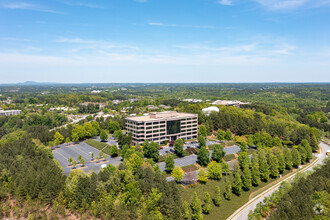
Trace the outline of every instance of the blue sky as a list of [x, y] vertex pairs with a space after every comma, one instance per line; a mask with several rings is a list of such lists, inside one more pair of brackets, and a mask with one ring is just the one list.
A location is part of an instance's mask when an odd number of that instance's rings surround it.
[[330, 82], [330, 0], [83, 0], [38, 0], [32, 1], [0, 0], [0, 83], [22, 82], [28, 80], [54, 82]]

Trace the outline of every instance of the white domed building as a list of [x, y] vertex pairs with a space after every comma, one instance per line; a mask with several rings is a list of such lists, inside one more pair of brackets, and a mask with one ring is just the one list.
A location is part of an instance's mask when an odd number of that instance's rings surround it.
[[202, 109], [202, 113], [206, 115], [210, 115], [211, 112], [219, 112], [219, 108], [215, 106], [210, 106], [210, 107]]

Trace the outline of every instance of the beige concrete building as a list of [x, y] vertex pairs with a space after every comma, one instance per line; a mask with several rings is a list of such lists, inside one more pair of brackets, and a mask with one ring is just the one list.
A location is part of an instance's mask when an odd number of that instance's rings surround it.
[[157, 143], [162, 144], [166, 141], [176, 140], [180, 138], [184, 140], [194, 139], [197, 138], [198, 130], [198, 114], [180, 113], [172, 111], [168, 111], [166, 112], [155, 112], [145, 116], [141, 116], [131, 117], [126, 118], [126, 132], [132, 134], [132, 145], [142, 144], [146, 140], [153, 141]]
[[9, 116], [18, 115], [22, 113], [22, 111], [20, 110], [0, 110], [0, 116]]

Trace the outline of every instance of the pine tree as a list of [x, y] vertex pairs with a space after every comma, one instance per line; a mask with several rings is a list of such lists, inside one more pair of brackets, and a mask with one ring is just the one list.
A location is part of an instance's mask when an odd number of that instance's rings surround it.
[[270, 173], [269, 166], [267, 160], [266, 152], [265, 149], [261, 149], [259, 152], [259, 160], [260, 176], [261, 180], [266, 182], [269, 178]]
[[298, 167], [301, 163], [301, 157], [299, 151], [295, 148], [293, 149], [292, 150], [292, 163], [294, 167], [298, 168]]
[[200, 168], [198, 172], [198, 181], [202, 183], [206, 183], [208, 180], [208, 174], [206, 170], [202, 168]]
[[299, 145], [298, 150], [301, 156], [301, 164], [305, 163], [307, 160], [307, 152], [303, 146], [301, 145]]
[[269, 163], [270, 171], [270, 176], [273, 178], [275, 178], [279, 176], [279, 167], [277, 158], [273, 153], [271, 149], [269, 149], [268, 155], [269, 161], [268, 159]]
[[181, 216], [185, 219], [188, 219], [189, 217], [189, 213], [190, 215], [189, 210], [189, 206], [188, 202], [184, 201], [183, 204], [183, 216]]
[[225, 138], [227, 140], [231, 140], [232, 138], [232, 133], [228, 128], [225, 133], [224, 139]]
[[193, 198], [190, 206], [192, 211], [192, 220], [202, 220], [203, 218], [202, 208], [200, 199], [198, 197], [196, 192], [193, 193]]
[[279, 147], [276, 151], [276, 156], [278, 161], [279, 169], [279, 173], [281, 173], [281, 175], [284, 171], [286, 166], [285, 161], [284, 155], [282, 150]]
[[241, 171], [238, 164], [237, 163], [235, 170], [234, 177], [234, 181], [233, 192], [238, 195], [240, 195], [242, 190], [242, 185], [243, 187], [241, 176]]
[[242, 179], [243, 187], [245, 190], [249, 190], [252, 185], [252, 180], [251, 171], [249, 167], [244, 167], [243, 170]]
[[260, 184], [260, 179], [259, 162], [258, 157], [256, 152], [253, 152], [252, 157], [252, 169], [251, 173], [252, 179], [252, 183], [255, 187], [256, 186]]
[[312, 134], [310, 138], [310, 144], [312, 148], [313, 151], [317, 151], [319, 149], [318, 142], [314, 134]]
[[225, 137], [226, 132], [220, 129], [217, 131], [217, 136], [218, 140], [222, 141], [223, 139], [224, 141]]
[[165, 160], [166, 168], [166, 172], [171, 173], [173, 170], [175, 166], [174, 163], [174, 157], [172, 155], [168, 155]]
[[287, 170], [291, 170], [293, 165], [292, 155], [291, 150], [287, 149], [284, 151], [285, 163], [285, 165]]
[[210, 213], [211, 209], [211, 201], [210, 194], [208, 192], [204, 192], [204, 204], [202, 210], [203, 208], [203, 213], [208, 214]]
[[305, 139], [303, 140], [302, 140], [301, 144], [305, 149], [307, 153], [306, 162], [309, 162], [312, 158], [313, 155], [312, 156], [312, 152], [313, 154], [311, 146], [310, 145], [306, 139]]
[[220, 206], [221, 202], [222, 198], [221, 200], [221, 196], [220, 187], [218, 186], [215, 187], [215, 192], [213, 201], [216, 206]]
[[230, 181], [226, 180], [225, 188], [225, 192], [224, 195], [225, 199], [230, 200], [231, 200], [232, 196], [232, 186]]
[[197, 156], [198, 162], [201, 166], [205, 166], [209, 163], [210, 159], [209, 157], [210, 153], [209, 152], [206, 148], [207, 147], [201, 147], [198, 151]]

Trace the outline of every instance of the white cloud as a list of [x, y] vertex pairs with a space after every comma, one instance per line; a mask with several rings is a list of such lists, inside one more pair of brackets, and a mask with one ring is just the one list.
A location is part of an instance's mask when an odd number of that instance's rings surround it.
[[84, 2], [68, 1], [63, 1], [64, 4], [71, 6], [75, 6], [86, 7], [95, 9], [99, 9], [104, 8], [104, 7], [94, 4], [92, 4], [88, 2]]
[[56, 11], [41, 7], [42, 6], [34, 5], [29, 3], [21, 2], [12, 2], [10, 3], [6, 3], [1, 6], [3, 8], [12, 9], [29, 10], [43, 12], [59, 14], [63, 14], [63, 12]]
[[224, 5], [228, 6], [232, 5], [232, 1], [230, 0], [220, 0], [218, 3], [222, 5]]
[[217, 27], [206, 25], [187, 25], [173, 24], [169, 24], [157, 22], [149, 22], [148, 25], [154, 26], [171, 27], [189, 28], [193, 28], [210, 29], [214, 29]]
[[330, 0], [252, 0], [271, 10], [291, 10], [304, 7], [310, 8], [326, 6], [326, 5], [330, 5]]
[[116, 44], [108, 41], [100, 40], [86, 40], [79, 38], [61, 38], [57, 40], [54, 41], [58, 43], [63, 43], [77, 45], [78, 47], [79, 48], [76, 47], [70, 50], [72, 52], [77, 52], [83, 49], [103, 50], [116, 49], [123, 49], [136, 50], [140, 49], [138, 47], [124, 44]]

